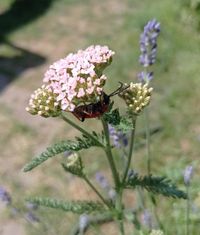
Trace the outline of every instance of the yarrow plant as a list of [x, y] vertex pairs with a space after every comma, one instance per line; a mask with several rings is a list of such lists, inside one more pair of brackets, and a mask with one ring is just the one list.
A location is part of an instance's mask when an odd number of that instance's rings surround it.
[[[120, 80], [120, 86], [108, 96], [104, 87], [108, 79], [104, 73], [104, 71], [111, 63], [115, 53], [106, 46], [91, 46], [83, 50], [73, 53], [51, 65], [45, 74], [41, 88], [38, 88], [31, 96], [28, 107], [26, 109], [30, 114], [37, 115], [44, 117], [60, 117], [67, 123], [79, 131], [82, 135], [73, 140], [65, 140], [47, 148], [44, 152], [34, 158], [24, 168], [25, 172], [29, 171], [55, 156], [62, 153], [65, 155], [62, 165], [64, 171], [75, 176], [80, 178], [86, 182], [97, 195], [97, 201], [74, 201], [66, 201], [53, 198], [37, 197], [27, 199], [35, 205], [39, 205], [62, 210], [81, 215], [73, 234], [84, 234], [91, 225], [100, 224], [111, 221], [118, 225], [119, 234], [125, 235], [128, 229], [123, 224], [129, 222], [134, 224], [134, 230], [139, 230], [141, 234], [164, 234], [164, 229], [159, 222], [154, 225], [158, 227], [153, 229], [154, 223], [151, 224], [147, 230], [140, 220], [142, 216], [142, 211], [149, 211], [144, 202], [139, 208], [137, 203], [128, 207], [125, 206], [126, 192], [128, 190], [136, 191], [142, 189], [146, 190], [150, 195], [154, 202], [157, 194], [167, 197], [187, 199], [187, 194], [180, 190], [165, 177], [152, 175], [150, 165], [150, 148], [149, 144], [150, 132], [147, 124], [146, 133], [147, 142], [146, 145], [148, 158], [147, 159], [148, 170], [146, 175], [140, 175], [136, 170], [131, 167], [133, 159], [136, 124], [136, 120], [144, 113], [151, 100], [153, 93], [153, 89], [150, 85], [150, 82], [153, 77], [153, 72], [149, 70], [150, 66], [156, 62], [157, 38], [160, 32], [160, 23], [154, 19], [148, 22], [140, 38], [140, 49], [141, 53], [139, 61], [143, 67], [143, 71], [139, 73], [138, 80], [123, 84]], [[102, 148], [108, 161], [108, 167], [107, 171], [110, 171], [113, 179], [113, 185], [98, 171], [96, 175], [97, 187], [91, 180], [87, 173], [87, 167], [83, 163], [81, 150], [92, 148]], [[70, 113], [82, 121], [89, 118], [97, 118], [102, 124], [102, 132], [97, 133], [96, 131], [91, 132], [83, 128], [82, 123], [78, 124], [68, 117]], [[124, 101], [126, 106], [126, 113], [121, 113], [118, 108], [114, 109], [111, 97], [118, 94]], [[121, 149], [123, 156], [122, 160], [124, 164], [117, 164], [116, 149]]]
[[90, 102], [96, 102], [103, 89], [103, 87], [107, 78], [103, 73], [103, 70], [111, 63], [114, 52], [110, 50], [107, 46], [90, 46], [84, 50], [80, 50], [76, 53], [71, 53], [66, 57], [57, 61], [49, 67], [45, 74], [43, 79], [44, 85], [40, 88], [34, 92], [29, 102], [29, 106], [26, 110], [32, 114], [38, 114], [45, 117], [54, 116], [59, 116], [61, 111], [66, 111], [73, 112], [76, 106]]

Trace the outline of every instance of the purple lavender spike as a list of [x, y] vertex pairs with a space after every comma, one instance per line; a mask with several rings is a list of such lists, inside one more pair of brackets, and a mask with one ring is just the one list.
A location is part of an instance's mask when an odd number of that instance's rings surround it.
[[153, 78], [153, 72], [145, 72], [143, 71], [139, 73], [138, 76], [138, 80], [142, 83], [146, 82], [150, 82]]
[[0, 200], [6, 204], [6, 205], [10, 205], [12, 201], [10, 194], [6, 191], [4, 187], [0, 186]]
[[186, 167], [183, 175], [184, 177], [184, 181], [185, 185], [189, 185], [190, 184], [193, 173], [193, 167], [194, 166], [190, 165]]
[[36, 223], [40, 222], [40, 220], [35, 214], [31, 212], [27, 212], [25, 215], [25, 217], [28, 221], [32, 223]]
[[109, 126], [109, 130], [110, 136], [113, 141], [114, 146], [118, 148], [125, 147], [128, 145], [128, 139], [126, 135], [125, 133], [124, 135], [124, 133], [120, 131], [116, 131], [114, 127], [110, 125]]
[[157, 45], [157, 38], [160, 32], [160, 23], [154, 19], [150, 21], [145, 25], [144, 30], [140, 37], [140, 48], [141, 54], [139, 58], [139, 63], [145, 67], [147, 67], [154, 64], [156, 59]]
[[109, 184], [106, 178], [105, 177], [101, 172], [97, 172], [95, 176], [96, 178], [96, 180], [100, 185], [103, 189], [107, 189], [110, 188]]
[[152, 229], [153, 226], [152, 215], [149, 210], [145, 209], [142, 214], [141, 221], [143, 225], [149, 229]]
[[82, 214], [79, 218], [79, 227], [80, 231], [82, 231], [83, 232], [88, 225], [89, 221], [89, 216], [85, 214]]

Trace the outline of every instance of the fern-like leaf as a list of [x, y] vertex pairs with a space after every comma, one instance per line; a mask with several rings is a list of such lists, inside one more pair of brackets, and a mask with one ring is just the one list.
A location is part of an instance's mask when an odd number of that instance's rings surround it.
[[115, 127], [115, 129], [124, 133], [130, 132], [133, 129], [132, 118], [126, 115], [127, 116], [121, 116], [118, 109], [113, 109], [115, 110], [110, 110], [109, 112], [105, 113], [103, 117], [106, 122], [107, 122], [114, 127]]
[[106, 122], [110, 124], [115, 126], [116, 125], [120, 124], [120, 117], [119, 110], [117, 109], [113, 109], [115, 110], [111, 110], [111, 111], [104, 114], [103, 117]]
[[118, 130], [125, 134], [129, 132], [133, 129], [133, 125], [132, 120], [125, 116], [121, 116], [120, 118], [120, 122], [119, 124], [115, 126], [116, 130]]
[[83, 137], [82, 138], [76, 137], [76, 141], [66, 140], [68, 141], [63, 141], [52, 146], [47, 148], [46, 151], [43, 152], [39, 155], [32, 159], [32, 161], [26, 165], [25, 166], [23, 170], [25, 172], [29, 171], [41, 164], [45, 161], [57, 155], [66, 151], [79, 151], [83, 149], [87, 149], [93, 146], [99, 146], [99, 142], [92, 139], [88, 137], [83, 135]]
[[30, 198], [26, 200], [28, 201], [35, 204], [39, 206], [43, 206], [51, 208], [58, 209], [68, 212], [71, 212], [77, 214], [84, 214], [82, 213], [90, 214], [94, 212], [104, 212], [106, 211], [103, 204], [99, 203], [100, 202], [84, 201], [64, 201], [46, 197], [37, 197], [33, 198]]
[[130, 177], [126, 183], [126, 188], [130, 188], [128, 189], [134, 188], [137, 186], [139, 186], [146, 189], [146, 190], [156, 194], [161, 194], [168, 197], [179, 198], [181, 198], [186, 199], [187, 197], [186, 193], [181, 190], [180, 190], [168, 179], [164, 177], [147, 176], [139, 176], [136, 174], [135, 174], [131, 177]]

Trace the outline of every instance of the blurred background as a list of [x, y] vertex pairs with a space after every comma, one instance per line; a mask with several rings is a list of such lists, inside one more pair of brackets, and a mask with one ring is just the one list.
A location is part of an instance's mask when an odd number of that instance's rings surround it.
[[[60, 166], [61, 158], [52, 159], [30, 173], [23, 173], [21, 168], [34, 156], [56, 141], [73, 137], [79, 133], [58, 119], [50, 118], [46, 119], [38, 116], [32, 116], [25, 111], [30, 96], [33, 91], [41, 86], [44, 73], [52, 62], [64, 57], [69, 53], [93, 44], [107, 45], [116, 52], [111, 66], [105, 70], [108, 80], [105, 88], [108, 93], [118, 86], [119, 81], [128, 82], [137, 80], [137, 73], [141, 71], [138, 61], [139, 53], [139, 37], [145, 24], [151, 19], [156, 18], [161, 24], [161, 34], [158, 40], [158, 56], [156, 64], [153, 69], [155, 78], [152, 82], [154, 89], [153, 99], [150, 109], [151, 126], [158, 126], [162, 127], [160, 132], [152, 137], [151, 145], [153, 160], [152, 166], [155, 174], [167, 176], [178, 183], [184, 191], [183, 178], [183, 171], [188, 164], [195, 165], [195, 171], [192, 185], [192, 197], [194, 201], [194, 212], [192, 220], [192, 228], [195, 233], [200, 222], [200, 200], [199, 174], [200, 166], [199, 162], [200, 130], [199, 118], [200, 114], [200, 84], [199, 80], [200, 68], [200, 0], [194, 0], [145, 0], [141, 1], [136, 0], [5, 0], [0, 0], [0, 146], [0, 186], [7, 191], [12, 198], [12, 206], [5, 206], [5, 202], [0, 204], [0, 234], [4, 235], [69, 234], [72, 228], [72, 223], [76, 224], [77, 217], [42, 208], [33, 213], [31, 207], [25, 203], [25, 198], [31, 195], [40, 195], [56, 197], [67, 199], [93, 198], [95, 197], [86, 186], [78, 180], [63, 173]], [[169, 234], [183, 234], [181, 226], [184, 221], [183, 215], [185, 208], [185, 201], [167, 200], [161, 198], [163, 203], [159, 207], [159, 215], [166, 227]], [[90, 168], [92, 178], [99, 167], [106, 173], [105, 163], [100, 153], [94, 155], [93, 149], [83, 155]], [[145, 173], [144, 160], [145, 148], [139, 148], [136, 153], [134, 165], [141, 171]], [[106, 225], [97, 231], [95, 227], [87, 234], [117, 234], [111, 226]], [[86, 120], [82, 125], [92, 128], [99, 125], [97, 120]], [[144, 119], [141, 115], [138, 125], [139, 132], [143, 129]], [[134, 205], [134, 195], [126, 198]], [[120, 104], [119, 98], [115, 97], [115, 104]], [[166, 219], [166, 211], [171, 215]], [[177, 224], [173, 226], [175, 220]]]

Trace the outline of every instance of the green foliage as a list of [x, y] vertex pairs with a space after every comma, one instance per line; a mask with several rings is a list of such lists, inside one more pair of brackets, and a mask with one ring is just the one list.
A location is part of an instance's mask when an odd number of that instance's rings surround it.
[[146, 190], [156, 194], [161, 194], [168, 197], [179, 198], [181, 198], [186, 199], [187, 197], [186, 193], [181, 190], [180, 190], [173, 184], [172, 184], [170, 180], [165, 177], [158, 177], [150, 175], [151, 176], [138, 176], [138, 174], [136, 174], [134, 175], [128, 179], [125, 186], [130, 189], [139, 186], [146, 189]]
[[116, 128], [116, 129], [124, 133], [130, 132], [133, 128], [132, 120], [129, 118], [125, 116], [121, 116], [120, 119], [120, 123], [114, 127]]
[[105, 210], [104, 205], [98, 202], [86, 201], [68, 201], [70, 202], [55, 199], [51, 198], [43, 197], [36, 197], [34, 198], [30, 198], [26, 200], [28, 201], [35, 204], [39, 206], [43, 206], [56, 209], [60, 209], [67, 212], [71, 212], [77, 214], [82, 214], [84, 213], [89, 214], [95, 212], [105, 212]]
[[104, 114], [103, 116], [104, 120], [110, 124], [116, 126], [114, 125], [118, 125], [120, 124], [120, 120], [121, 118], [119, 112], [119, 110], [117, 109], [113, 109], [115, 110], [111, 110], [110, 112]]
[[45, 161], [57, 155], [66, 151], [79, 151], [83, 149], [87, 149], [93, 146], [98, 146], [98, 143], [96, 142], [92, 139], [87, 136], [83, 135], [83, 136], [81, 139], [80, 137], [76, 137], [76, 141], [66, 140], [68, 141], [63, 141], [52, 146], [47, 148], [46, 151], [42, 152], [40, 155], [33, 158], [31, 162], [26, 165], [25, 166], [23, 170], [25, 172], [29, 171], [41, 164]]
[[118, 109], [114, 109], [107, 113], [105, 113], [103, 117], [106, 122], [113, 126], [119, 131], [123, 132], [124, 133], [130, 132], [133, 128], [132, 121], [130, 117], [128, 116], [121, 116]]

